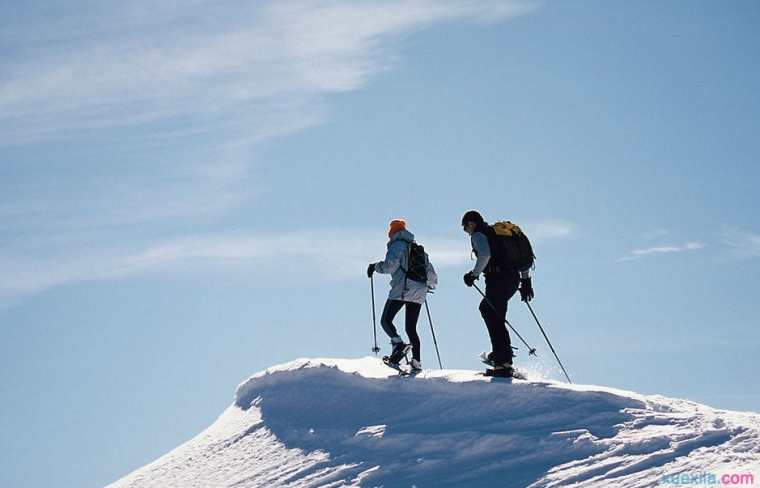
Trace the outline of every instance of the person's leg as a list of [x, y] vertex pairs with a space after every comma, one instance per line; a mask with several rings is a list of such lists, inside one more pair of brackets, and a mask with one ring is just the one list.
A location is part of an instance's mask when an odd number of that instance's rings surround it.
[[391, 353], [388, 357], [391, 363], [398, 363], [404, 356], [405, 351], [409, 347], [403, 341], [392, 322], [404, 303], [403, 301], [389, 299], [386, 303], [381, 318], [381, 325], [386, 333], [391, 339], [392, 349]]
[[413, 358], [420, 362], [420, 340], [416, 328], [421, 309], [421, 303], [406, 302], [405, 307], [406, 307], [405, 314], [405, 328], [409, 341], [413, 348]]
[[494, 362], [498, 364], [502, 364], [511, 360], [511, 349], [508, 349], [509, 345], [509, 336], [505, 324], [507, 303], [505, 282], [502, 280], [492, 279], [486, 281], [485, 292], [486, 297], [480, 303], [479, 309], [487, 328], [491, 342]]
[[381, 325], [386, 334], [392, 339], [398, 337], [398, 333], [392, 321], [401, 308], [404, 304], [404, 301], [388, 299], [385, 304], [381, 317]]
[[[508, 307], [508, 302], [511, 298], [517, 292], [519, 284], [519, 275], [515, 274], [514, 276], [509, 278], [505, 284], [504, 293], [504, 320], [502, 320], [502, 325], [506, 319]], [[508, 330], [505, 326], [506, 338], [507, 362], [511, 364], [513, 356], [513, 350], [511, 344], [511, 338]]]

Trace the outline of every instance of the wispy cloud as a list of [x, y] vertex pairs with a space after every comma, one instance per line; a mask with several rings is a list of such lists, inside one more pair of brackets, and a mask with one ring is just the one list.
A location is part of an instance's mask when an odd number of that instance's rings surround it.
[[408, 33], [452, 20], [499, 21], [530, 11], [530, 3], [513, 1], [371, 1], [367, 2], [298, 0], [270, 2], [171, 2], [168, 7], [142, 1], [105, 5], [72, 3], [62, 20], [33, 19], [40, 38], [32, 38], [15, 28], [13, 16], [3, 21], [3, 29], [17, 34], [6, 34], [5, 42], [27, 38], [6, 52], [0, 84], [0, 125], [3, 129], [0, 142], [7, 144], [27, 140], [105, 127], [147, 125], [161, 132], [164, 120], [185, 120], [188, 126], [210, 130], [236, 120], [243, 123], [240, 129], [260, 126], [288, 131], [294, 113], [280, 119], [296, 99], [303, 113], [311, 111], [311, 101], [325, 94], [360, 89], [371, 77], [393, 65], [393, 41]]
[[[26, 246], [10, 245], [0, 249], [0, 267], [4, 272], [0, 276], [0, 299], [10, 300], [14, 297], [36, 293], [54, 287], [77, 282], [114, 279], [148, 273], [173, 273], [211, 268], [255, 274], [261, 273], [275, 280], [280, 276], [290, 281], [312, 276], [311, 280], [339, 281], [360, 277], [367, 263], [383, 257], [384, 242], [377, 232], [358, 230], [313, 229], [282, 233], [261, 233], [239, 232], [194, 235], [170, 239], [139, 247], [133, 244], [89, 247], [85, 241], [70, 241], [58, 238], [54, 243], [59, 250], [56, 254], [37, 255]], [[464, 265], [470, 261], [469, 241], [464, 235], [459, 238], [428, 236], [422, 242], [436, 267], [440, 269]], [[541, 241], [566, 238], [568, 234], [556, 232], [539, 237]]]
[[[215, 221], [260, 193], [255, 156], [259, 143], [314, 127], [328, 121], [330, 96], [361, 89], [376, 76], [394, 67], [405, 36], [446, 22], [501, 22], [532, 11], [534, 2], [494, 0], [397, 0], [356, 2], [348, 0], [305, 0], [208, 2], [204, 0], [139, 1], [103, 4], [73, 0], [62, 7], [51, 6], [47, 16], [32, 2], [18, 2], [0, 17], [0, 155], [3, 170], [0, 191], [0, 297], [26, 294], [71, 282], [116, 277], [165, 268], [179, 262], [234, 262], [266, 263], [279, 253], [316, 263], [329, 261], [330, 235], [251, 236], [233, 235], [171, 238], [173, 229]], [[467, 258], [466, 249], [443, 239], [437, 246], [442, 264]], [[339, 261], [348, 274], [355, 264], [370, 257], [352, 252]], [[535, 233], [563, 234], [563, 228], [549, 225]]]
[[[324, 123], [329, 117], [329, 95], [361, 89], [375, 76], [393, 67], [404, 36], [442, 23], [458, 21], [489, 22], [504, 21], [533, 10], [532, 1], [399, 0], [355, 2], [348, 0], [303, 0], [210, 2], [202, 0], [173, 0], [157, 4], [146, 0], [104, 4], [74, 0], [61, 9], [51, 6], [47, 16], [33, 3], [19, 3], [0, 16], [0, 149], [15, 151], [20, 146], [29, 153], [21, 160], [11, 151], [3, 163], [9, 177], [0, 181], [0, 213], [9, 214], [0, 232], [125, 225], [179, 218], [206, 218], [229, 211], [257, 195], [254, 153], [257, 142], [287, 135]], [[58, 143], [54, 151], [39, 149], [42, 143]]]
[[657, 255], [679, 253], [698, 250], [706, 247], [706, 244], [701, 242], [692, 241], [679, 245], [664, 245], [632, 250], [629, 254], [620, 258], [619, 261], [629, 261], [649, 256], [653, 256]]
[[0, 278], [0, 297], [7, 298], [36, 293], [52, 287], [83, 281], [106, 280], [147, 273], [172, 273], [178, 271], [198, 270], [208, 267], [265, 272], [277, 277], [296, 261], [313, 271], [323, 263], [326, 273], [320, 277], [339, 278], [347, 267], [354, 265], [353, 273], [369, 260], [369, 240], [349, 233], [338, 233], [318, 230], [280, 234], [231, 233], [196, 235], [170, 239], [142, 246], [132, 244], [114, 245], [99, 244], [95, 249], [88, 248], [83, 242], [65, 243], [57, 253], [40, 255], [27, 252], [27, 248], [10, 245], [0, 255], [0, 268], [4, 270]]
[[530, 222], [525, 222], [522, 227], [531, 240], [538, 242], [549, 239], [553, 239], [569, 237], [577, 233], [577, 225], [570, 221], [554, 219], [555, 220], [546, 220]]
[[723, 242], [729, 249], [733, 257], [744, 259], [760, 257], [760, 234], [755, 233], [733, 228], [728, 228], [723, 233]]
[[[196, 235], [171, 239], [145, 246], [141, 249], [127, 249], [123, 246], [101, 246], [95, 251], [70, 244], [55, 255], [30, 256], [22, 249], [11, 246], [0, 253], [0, 297], [8, 298], [39, 292], [48, 288], [75, 282], [113, 279], [145, 273], [167, 273], [212, 268], [265, 274], [270, 277], [285, 276], [290, 280], [295, 275], [305, 276], [314, 275], [317, 280], [342, 280], [360, 276], [367, 263], [379, 257], [384, 247], [376, 232], [321, 230], [317, 229], [277, 234], [249, 233], [229, 233]], [[440, 238], [428, 250], [438, 266], [443, 267], [466, 260], [463, 243]], [[457, 254], [460, 259], [452, 259]]]

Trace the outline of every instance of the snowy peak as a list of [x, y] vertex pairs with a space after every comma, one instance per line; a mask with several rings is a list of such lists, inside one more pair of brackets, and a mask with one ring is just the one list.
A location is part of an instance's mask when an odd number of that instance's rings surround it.
[[559, 486], [574, 483], [589, 486], [653, 486], [669, 475], [683, 473], [754, 473], [760, 477], [760, 414], [720, 411], [692, 402], [592, 386], [571, 385], [550, 381], [527, 381], [486, 378], [470, 370], [426, 371], [414, 378], [402, 378], [373, 357], [354, 360], [301, 359], [257, 373], [238, 387], [234, 402], [211, 427], [187, 443], [112, 485], [116, 487], [144, 487], [401, 486]]

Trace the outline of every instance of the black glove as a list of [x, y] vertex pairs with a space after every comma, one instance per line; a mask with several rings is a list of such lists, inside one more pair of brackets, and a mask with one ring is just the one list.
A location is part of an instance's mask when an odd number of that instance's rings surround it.
[[463, 277], [464, 282], [466, 286], [471, 287], [473, 286], [474, 282], [477, 278], [472, 272], [467, 272]]
[[375, 268], [376, 264], [374, 263], [370, 263], [367, 269], [367, 275], [370, 279], [375, 271]]
[[534, 297], [534, 292], [532, 286], [532, 281], [530, 277], [526, 278], [522, 278], [520, 281], [520, 286], [519, 290], [521, 295], [521, 300], [525, 302], [531, 301]]

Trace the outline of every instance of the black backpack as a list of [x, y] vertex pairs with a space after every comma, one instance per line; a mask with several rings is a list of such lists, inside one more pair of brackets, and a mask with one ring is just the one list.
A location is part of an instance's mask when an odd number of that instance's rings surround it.
[[491, 249], [492, 260], [495, 259], [495, 268], [491, 269], [496, 272], [503, 272], [526, 271], [534, 266], [535, 256], [533, 252], [532, 246], [528, 238], [518, 226], [508, 221], [500, 221], [488, 227], [487, 235]]
[[408, 242], [407, 257], [408, 269], [401, 268], [405, 272], [406, 278], [418, 282], [427, 283], [427, 256], [423, 246], [413, 242]]

